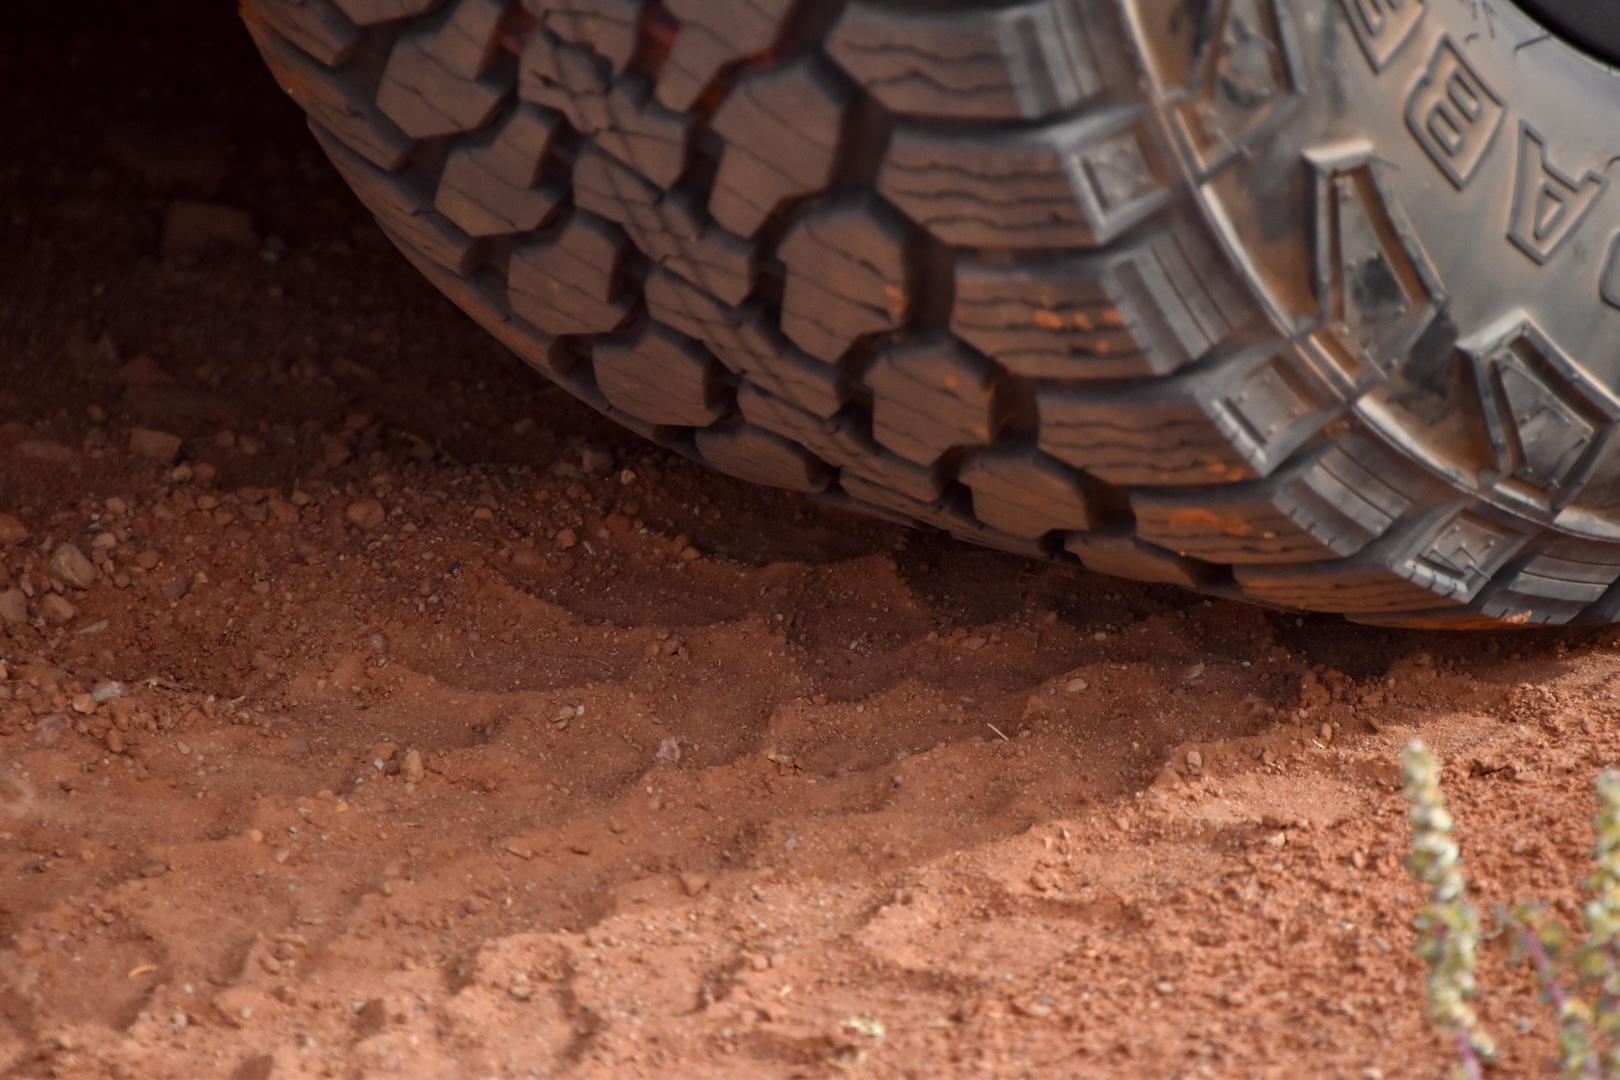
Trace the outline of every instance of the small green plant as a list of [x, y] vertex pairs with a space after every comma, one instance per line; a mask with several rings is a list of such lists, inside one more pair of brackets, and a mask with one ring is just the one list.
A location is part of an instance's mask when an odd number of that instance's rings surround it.
[[1429, 898], [1417, 920], [1417, 952], [1429, 964], [1428, 990], [1431, 1022], [1457, 1041], [1461, 1073], [1470, 1080], [1480, 1080], [1481, 1064], [1497, 1057], [1494, 1043], [1481, 1027], [1469, 1001], [1477, 991], [1475, 976], [1480, 927], [1478, 911], [1467, 899], [1460, 852], [1452, 836], [1454, 825], [1439, 783], [1439, 765], [1421, 741], [1411, 742], [1402, 754], [1405, 796], [1414, 840], [1409, 866], [1415, 877], [1429, 889]]
[[[1562, 1080], [1620, 1080], [1620, 772], [1609, 770], [1597, 778], [1596, 871], [1587, 884], [1594, 896], [1584, 907], [1584, 940], [1578, 941], [1540, 903], [1524, 903], [1504, 919], [1512, 933], [1514, 963], [1529, 962], [1558, 1023], [1558, 1070]], [[1417, 922], [1417, 950], [1429, 966], [1428, 986], [1431, 1021], [1457, 1043], [1459, 1061], [1458, 1074], [1471, 1080], [1481, 1077], [1484, 1065], [1496, 1059], [1496, 1050], [1469, 1003], [1477, 991], [1475, 973], [1480, 932], [1478, 911], [1468, 900], [1460, 853], [1452, 835], [1455, 822], [1446, 808], [1436, 759], [1420, 741], [1414, 741], [1403, 751], [1402, 762], [1413, 842], [1409, 868], [1430, 893]], [[1595, 1005], [1581, 995], [1596, 992]]]

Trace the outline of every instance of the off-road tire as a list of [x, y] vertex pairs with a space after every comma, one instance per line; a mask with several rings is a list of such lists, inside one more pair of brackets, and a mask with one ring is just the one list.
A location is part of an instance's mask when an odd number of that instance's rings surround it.
[[1079, 562], [1097, 571], [1392, 625], [1607, 622], [1620, 618], [1620, 232], [1620, 196], [1605, 196], [1619, 144], [1620, 79], [1500, 0], [1022, 0], [1016, 3], [824, 0], [246, 0], [244, 19], [279, 82], [307, 112], [319, 143], [403, 252], [448, 295], [528, 362], [626, 426], [735, 475], [1027, 555]]

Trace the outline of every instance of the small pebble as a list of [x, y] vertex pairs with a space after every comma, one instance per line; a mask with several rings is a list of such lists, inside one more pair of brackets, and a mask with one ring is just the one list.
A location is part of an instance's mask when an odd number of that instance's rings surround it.
[[69, 542], [57, 545], [51, 556], [49, 566], [51, 574], [61, 582], [78, 589], [88, 589], [94, 584], [97, 572], [93, 563], [79, 548]]
[[15, 544], [27, 539], [29, 534], [28, 530], [17, 517], [8, 513], [0, 513], [0, 546]]
[[162, 431], [140, 427], [136, 427], [131, 430], [129, 449], [132, 454], [165, 464], [171, 464], [179, 452], [183, 442], [178, 436]]
[[680, 872], [679, 878], [681, 885], [688, 896], [695, 896], [709, 886], [711, 878], [707, 875], [694, 872]]
[[56, 746], [68, 729], [70, 724], [69, 718], [64, 714], [54, 713], [45, 716], [36, 721], [33, 733], [33, 740], [39, 747], [48, 748]]
[[573, 547], [577, 542], [577, 537], [573, 529], [569, 528], [564, 528], [557, 533], [555, 540], [556, 547], [560, 550], [567, 550]]
[[1195, 776], [1201, 774], [1203, 767], [1203, 761], [1201, 753], [1197, 750], [1189, 750], [1186, 754], [1185, 760], [1188, 773]]
[[0, 622], [15, 623], [26, 623], [29, 618], [29, 609], [26, 595], [18, 588], [0, 590]]
[[38, 606], [40, 613], [46, 621], [55, 625], [63, 625], [70, 621], [77, 613], [77, 609], [63, 597], [55, 593], [47, 593], [39, 602]]
[[1067, 693], [1076, 693], [1084, 690], [1089, 687], [1089, 683], [1083, 678], [1076, 677], [1069, 680], [1065, 683], [1064, 688]]
[[421, 783], [425, 775], [425, 771], [422, 756], [419, 750], [412, 748], [406, 752], [401, 774], [406, 783], [415, 784]]
[[386, 511], [381, 502], [373, 498], [350, 503], [345, 511], [345, 517], [352, 524], [360, 528], [368, 530], [378, 527], [386, 520]]

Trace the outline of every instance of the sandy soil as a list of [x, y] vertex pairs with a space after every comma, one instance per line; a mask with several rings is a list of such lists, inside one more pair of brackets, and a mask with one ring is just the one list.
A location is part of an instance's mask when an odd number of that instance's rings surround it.
[[[1395, 754], [1416, 733], [1439, 749], [1483, 907], [1540, 894], [1573, 914], [1591, 845], [1591, 779], [1615, 757], [1613, 630], [1459, 636], [1374, 631], [1052, 568], [863, 520], [721, 478], [620, 431], [529, 373], [431, 290], [366, 221], [254, 59], [226, 4], [200, 3], [41, 7], [0, 27], [0, 98], [11, 154], [0, 162], [0, 1076], [14, 1077], [1034, 1077], [1382, 1077], [1442, 1075], [1447, 1051], [1425, 1024]], [[1497, 939], [1486, 947], [1484, 1017], [1509, 1047], [1506, 1075], [1535, 1075], [1549, 1051], [1551, 1023]]]

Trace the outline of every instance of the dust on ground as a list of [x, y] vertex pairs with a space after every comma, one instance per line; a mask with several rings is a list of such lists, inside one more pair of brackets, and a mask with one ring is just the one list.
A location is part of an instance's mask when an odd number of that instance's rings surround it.
[[[253, 56], [225, 4], [20, 9], [0, 34], [7, 159], [0, 163], [0, 956], [0, 1075], [19, 1077], [934, 1077], [1440, 1076], [1448, 1051], [1425, 1022], [1395, 753], [1415, 733], [1439, 748], [1482, 908], [1537, 894], [1573, 915], [1592, 842], [1590, 781], [1615, 755], [1613, 630], [1456, 636], [1389, 632], [1270, 612], [1025, 561], [859, 519], [714, 475], [613, 427], [524, 369], [427, 286], [362, 215]], [[1553, 1028], [1500, 939], [1486, 945], [1482, 1015], [1508, 1045], [1511, 1075], [1537, 1073]]]

